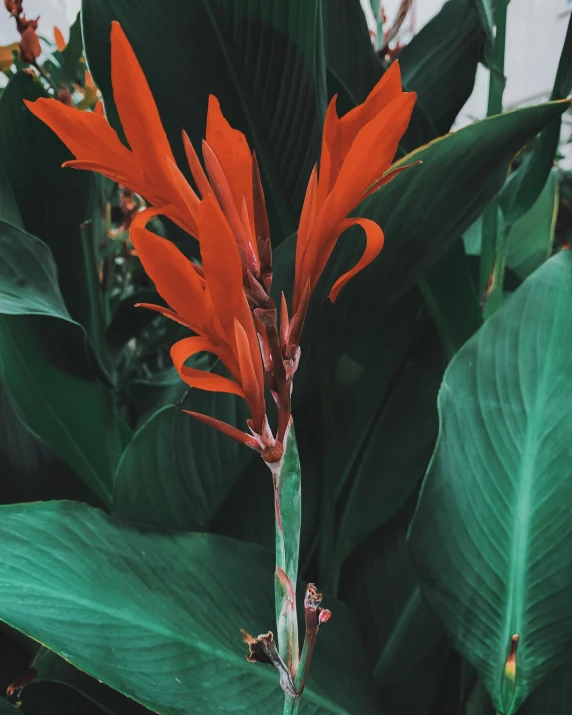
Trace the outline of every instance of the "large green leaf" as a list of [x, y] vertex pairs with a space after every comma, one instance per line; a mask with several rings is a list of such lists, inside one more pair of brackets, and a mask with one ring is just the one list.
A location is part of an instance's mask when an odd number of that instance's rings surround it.
[[106, 111], [112, 124], [119, 126], [111, 95], [109, 34], [112, 20], [120, 21], [141, 63], [155, 97], [168, 135], [182, 166], [186, 165], [182, 151], [181, 128], [185, 128], [197, 148], [204, 137], [208, 94], [214, 94], [220, 101], [223, 112], [232, 125], [246, 132], [260, 162], [267, 195], [276, 222], [274, 237], [277, 242], [294, 230], [308, 178], [319, 152], [322, 119], [325, 111], [325, 68], [321, 31], [321, 3], [317, 0], [242, 0], [173, 0], [167, 10], [155, 0], [140, 0], [134, 13], [131, 0], [83, 0], [82, 18], [87, 58], [95, 80], [104, 95]]
[[[498, 710], [507, 715], [515, 713], [528, 694], [568, 656], [572, 642], [572, 554], [567, 545], [572, 535], [569, 504], [572, 497], [569, 406], [572, 396], [569, 377], [572, 346], [572, 253], [564, 250], [537, 270], [454, 358], [445, 375], [439, 398], [441, 429], [437, 449], [426, 478], [411, 531], [410, 545], [421, 575], [424, 594], [446, 626], [455, 647], [476, 667]], [[514, 634], [519, 636], [515, 682], [503, 675]]]
[[[349, 231], [342, 238], [313, 294], [302, 341], [302, 356], [295, 389], [303, 390], [323, 371], [327, 360], [342, 353], [352, 329], [374, 319], [421, 279], [451, 247], [456, 239], [470, 226], [502, 185], [510, 162], [526, 141], [566, 109], [568, 103], [553, 103], [518, 110], [478, 122], [416, 150], [401, 161], [423, 160], [423, 164], [405, 171], [361, 206], [360, 213], [379, 222], [385, 232], [385, 246], [379, 257], [344, 289], [334, 306], [325, 297], [336, 279], [356, 263], [363, 250], [363, 239], [359, 232]], [[290, 290], [295, 241], [293, 237], [275, 251], [276, 276], [275, 290]]]
[[[15, 76], [3, 92], [0, 101], [0, 154], [2, 166], [9, 183], [21, 217], [23, 228], [46, 243], [50, 249], [57, 265], [59, 286], [68, 309], [74, 319], [86, 325], [89, 312], [89, 306], [80, 229], [81, 223], [89, 218], [92, 183], [92, 178], [88, 173], [62, 169], [61, 164], [72, 156], [51, 130], [29, 112], [23, 103], [24, 99], [33, 100], [47, 95], [39, 80], [23, 73]], [[3, 213], [2, 217], [14, 221], [14, 216]]]
[[[231, 712], [277, 713], [282, 699], [275, 672], [268, 666], [247, 663], [238, 630], [242, 627], [254, 633], [265, 632], [273, 623], [272, 561], [265, 551], [220, 537], [198, 534], [165, 535], [132, 529], [112, 520], [99, 511], [71, 501], [3, 507], [0, 531], [0, 555], [5, 571], [0, 587], [0, 618], [56, 651], [79, 668], [163, 715]], [[306, 715], [377, 713], [365, 659], [360, 653], [356, 627], [342, 604], [334, 604], [335, 618], [322, 630], [301, 710]]]
[[2, 255], [0, 266], [0, 374], [11, 399], [27, 426], [67, 462], [104, 503], [109, 503], [114, 470], [124, 444], [125, 426], [115, 413], [112, 392], [97, 378], [105, 379], [82, 327], [70, 318], [58, 288], [55, 267], [49, 248], [37, 238], [5, 222], [0, 221], [0, 244]]
[[[447, 650], [445, 635], [437, 617], [431, 612], [421, 597], [414, 568], [406, 548], [405, 539], [413, 505], [408, 504], [398, 515], [371, 537], [357, 550], [344, 571], [341, 593], [358, 616], [362, 624], [368, 657], [372, 665], [382, 701], [392, 715], [426, 715], [430, 712], [445, 671]], [[453, 688], [453, 679], [447, 678], [447, 686]]]
[[426, 344], [420, 361], [411, 355], [403, 363], [388, 389], [380, 397], [377, 409], [362, 442], [352, 482], [344, 501], [336, 538], [335, 567], [337, 573], [346, 558], [360, 542], [395, 515], [421, 480], [431, 455], [437, 433], [436, 397], [441, 377], [440, 367], [432, 364], [427, 354], [436, 351]]

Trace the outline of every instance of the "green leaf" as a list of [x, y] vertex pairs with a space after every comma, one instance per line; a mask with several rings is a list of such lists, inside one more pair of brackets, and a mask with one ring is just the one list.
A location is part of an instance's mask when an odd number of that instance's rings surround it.
[[204, 530], [217, 512], [232, 486], [255, 453], [215, 430], [184, 413], [183, 408], [210, 415], [241, 428], [246, 428], [247, 413], [244, 401], [230, 395], [192, 389], [182, 404], [167, 406], [159, 410], [141, 426], [126, 449], [118, 466], [115, 482], [114, 513], [124, 520], [161, 529]]
[[48, 247], [36, 238], [0, 220], [0, 246], [3, 259], [0, 263], [0, 371], [3, 382], [26, 425], [51, 447], [55, 453], [67, 462], [104, 503], [109, 503], [114, 470], [125, 440], [125, 426], [115, 413], [113, 398], [109, 388], [95, 379], [106, 377], [98, 364], [82, 327], [70, 318], [57, 285], [55, 265]]
[[[536, 271], [453, 359], [445, 375], [439, 398], [441, 429], [437, 448], [427, 475], [411, 529], [410, 546], [421, 577], [425, 597], [444, 622], [455, 648], [476, 668], [499, 712], [513, 715], [532, 690], [568, 656], [572, 642], [572, 601], [568, 598], [572, 584], [572, 558], [568, 545], [572, 530], [569, 514], [571, 494], [569, 447], [571, 436], [568, 415], [572, 397], [569, 378], [572, 343], [572, 314], [569, 309], [572, 292], [572, 253], [564, 250]], [[504, 674], [513, 635], [519, 635], [514, 684]]]
[[86, 68], [83, 58], [83, 45], [80, 13], [78, 13], [75, 20], [71, 26], [68, 42], [61, 54], [61, 70], [57, 81], [65, 83], [72, 83], [81, 80], [83, 85], [83, 78], [82, 73], [78, 70]]
[[[0, 587], [0, 618], [57, 652], [84, 671], [162, 715], [181, 715], [188, 712], [277, 712], [283, 697], [271, 666], [247, 663], [238, 628], [245, 628], [254, 633], [265, 632], [273, 623], [272, 562], [265, 551], [220, 537], [201, 534], [160, 534], [128, 528], [94, 509], [72, 501], [3, 507], [0, 531], [0, 558], [6, 569]], [[371, 695], [371, 683], [355, 624], [342, 604], [334, 604], [336, 617], [322, 629], [301, 709], [303, 715], [335, 715], [373, 714], [380, 711]]]
[[429, 121], [434, 133], [428, 134], [426, 129], [422, 131], [416, 143], [411, 142], [419, 128], [415, 115], [405, 143], [410, 149], [448, 131], [473, 90], [478, 63], [481, 59], [485, 35], [477, 13], [471, 0], [448, 0], [437, 15], [425, 25], [399, 54], [398, 58], [402, 69], [404, 88], [418, 92], [418, 107]]
[[[406, 548], [405, 539], [412, 509], [408, 504], [400, 513], [359, 548], [345, 570], [340, 593], [359, 617], [365, 637], [368, 657], [373, 667], [381, 698], [391, 715], [428, 715], [433, 705], [442, 679], [446, 672], [447, 643], [440, 623], [421, 598], [414, 568]], [[446, 682], [451, 687], [454, 681], [450, 678]]]
[[512, 226], [507, 238], [507, 265], [522, 279], [526, 278], [544, 262], [551, 255], [554, 238], [559, 201], [558, 180], [557, 170], [553, 169], [550, 174], [542, 192], [531, 209]]
[[51, 130], [29, 112], [23, 103], [24, 99], [32, 100], [47, 96], [39, 80], [23, 73], [14, 76], [2, 94], [0, 101], [0, 154], [3, 169], [10, 184], [25, 230], [44, 241], [51, 250], [58, 269], [58, 280], [63, 299], [74, 319], [86, 325], [89, 314], [89, 307], [80, 231], [80, 224], [89, 218], [92, 178], [87, 172], [79, 172], [61, 168], [62, 163], [72, 156]]
[[[327, 70], [335, 76], [347, 90], [355, 104], [363, 102], [373, 87], [381, 77], [384, 71], [383, 65], [373, 48], [364, 13], [359, 0], [329, 0], [323, 9], [323, 28]], [[338, 113], [340, 108], [338, 102]]]
[[572, 707], [572, 662], [568, 661], [556, 670], [533, 692], [520, 709], [519, 715], [561, 715], [568, 715]]
[[[65, 712], [74, 715], [79, 712], [83, 715], [90, 707], [96, 712], [108, 715], [148, 715], [150, 711], [134, 701], [129, 699], [78, 669], [51, 651], [42, 648], [32, 665], [37, 671], [37, 675], [31, 684], [24, 688], [21, 698], [26, 713], [30, 706], [42, 701], [51, 700], [59, 704], [59, 708], [54, 708], [54, 714]], [[47, 715], [42, 708], [38, 715]]]
[[449, 360], [460, 348], [478, 329], [482, 323], [481, 311], [474, 285], [469, 269], [463, 241], [458, 239], [449, 253], [429, 273], [419, 284], [421, 292], [424, 297], [441, 337], [444, 348]]
[[55, 456], [48, 446], [29, 430], [20, 418], [5, 389], [1, 386], [0, 393], [0, 459], [2, 466], [2, 485], [1, 502], [5, 504], [29, 501], [70, 498], [86, 500], [85, 490], [72, 470], [62, 461]]
[[82, 18], [87, 58], [95, 80], [103, 95], [107, 115], [117, 129], [119, 124], [111, 93], [109, 32], [114, 19], [121, 23], [146, 74], [171, 143], [181, 167], [187, 166], [182, 149], [181, 129], [185, 128], [197, 149], [204, 137], [208, 95], [213, 94], [220, 100], [222, 110], [232, 126], [245, 132], [259, 160], [267, 197], [274, 219], [274, 238], [277, 242], [291, 233], [296, 225], [307, 181], [319, 153], [322, 120], [325, 112], [326, 94], [325, 66], [321, 33], [321, 3], [317, 0], [249, 0], [238, 3], [233, 0], [173, 0], [168, 11], [154, 0], [141, 0], [134, 14], [131, 0], [83, 0]]
[[[334, 306], [326, 298], [335, 280], [357, 262], [363, 250], [363, 235], [352, 230], [342, 236], [312, 297], [302, 341], [302, 358], [296, 380], [296, 390], [304, 392], [326, 368], [327, 362], [343, 352], [348, 338], [358, 326], [374, 319], [419, 281], [450, 249], [454, 242], [475, 220], [503, 184], [510, 162], [526, 141], [566, 109], [568, 103], [554, 103], [520, 109], [475, 123], [419, 149], [400, 161], [406, 163], [421, 159], [423, 163], [404, 172], [360, 206], [359, 213], [377, 221], [384, 230], [386, 241], [380, 256], [344, 288]], [[276, 279], [274, 284], [277, 297], [282, 289], [288, 293], [293, 270], [295, 241], [292, 237], [275, 251]]]
[[[512, 224], [524, 215], [538, 199], [553, 166], [560, 139], [561, 127], [561, 118], [555, 118], [543, 131], [518, 169], [512, 173], [499, 197], [505, 220], [508, 224]], [[572, 15], [569, 22], [566, 36], [559, 63], [551, 98], [553, 100], [561, 100], [567, 97], [572, 90]]]
[[343, 506], [336, 542], [335, 567], [337, 572], [347, 557], [360, 542], [396, 514], [421, 480], [431, 455], [438, 429], [436, 405], [436, 398], [441, 377], [440, 371], [428, 366], [426, 353], [423, 365], [411, 360], [406, 362], [381, 400], [377, 411], [362, 444], [355, 474]]

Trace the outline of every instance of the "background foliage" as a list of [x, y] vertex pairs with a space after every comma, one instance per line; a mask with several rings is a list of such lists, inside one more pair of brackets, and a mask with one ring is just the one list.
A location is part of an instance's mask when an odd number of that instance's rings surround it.
[[[359, 213], [380, 222], [387, 240], [380, 257], [330, 305], [325, 291], [362, 251], [360, 233], [347, 232], [333, 255], [309, 309], [294, 397], [294, 414], [303, 470], [302, 579], [319, 583], [335, 616], [320, 637], [302, 713], [415, 715], [568, 714], [572, 708], [570, 565], [570, 449], [569, 390], [571, 255], [559, 247], [569, 242], [570, 182], [554, 165], [561, 121], [572, 82], [572, 40], [567, 36], [551, 102], [496, 115], [449, 134], [452, 124], [471, 93], [479, 61], [496, 70], [492, 7], [487, 0], [450, 0], [399, 54], [405, 86], [420, 96], [398, 159], [424, 161], [360, 205]], [[249, 451], [181, 413], [182, 406], [240, 425], [244, 407], [232, 396], [190, 390], [177, 379], [167, 353], [180, 328], [133, 305], [160, 300], [138, 264], [125, 231], [125, 193], [102, 178], [59, 168], [69, 152], [21, 103], [50, 93], [50, 88], [14, 57], [0, 100], [0, 457], [2, 467], [0, 684], [27, 715], [270, 712], [280, 704], [280, 693], [271, 668], [246, 664], [238, 628], [264, 633], [272, 623], [272, 488], [265, 469]], [[359, 0], [174, 0], [166, 7], [153, 1], [86, 0], [64, 51], [52, 48], [44, 69], [55, 85], [79, 92], [87, 101], [84, 52], [110, 122], [121, 132], [111, 95], [109, 29], [119, 19], [146, 73], [177, 159], [182, 157], [181, 127], [197, 145], [203, 137], [208, 95], [216, 94], [230, 123], [244, 131], [259, 157], [271, 216], [276, 290], [291, 290], [296, 222], [308, 176], [318, 156], [325, 106], [335, 92], [342, 112], [362, 102], [387, 65], [372, 47]], [[515, 687], [503, 675], [512, 634], [521, 635]], [[197, 249], [175, 226], [155, 226], [190, 255]], [[0, 712], [14, 712], [13, 705], [0, 699]]]

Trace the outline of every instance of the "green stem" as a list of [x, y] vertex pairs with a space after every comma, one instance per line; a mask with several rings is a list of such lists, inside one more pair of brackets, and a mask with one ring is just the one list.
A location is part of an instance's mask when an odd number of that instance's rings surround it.
[[293, 423], [291, 420], [284, 441], [285, 448], [283, 457], [279, 463], [269, 464], [273, 476], [275, 504], [276, 546], [275, 596], [277, 635], [279, 652], [294, 678], [299, 664], [299, 641], [295, 592], [298, 574], [301, 519], [301, 490], [300, 465]]
[[300, 704], [301, 698], [300, 696], [292, 696], [286, 693], [285, 696], [283, 715], [295, 715], [298, 713]]
[[[497, 0], [495, 11], [495, 21], [496, 27], [492, 65], [489, 76], [489, 90], [487, 112], [487, 116], [499, 114], [503, 112], [503, 95], [505, 84], [504, 70], [505, 54], [508, 0]], [[486, 300], [491, 292], [497, 287], [504, 277], [504, 270], [495, 270], [496, 258], [498, 254], [497, 248], [497, 223], [498, 207], [495, 199], [483, 212], [482, 243], [480, 270], [480, 290]]]
[[90, 319], [89, 332], [93, 345], [98, 356], [102, 363], [107, 366], [107, 344], [105, 338], [105, 327], [103, 315], [103, 307], [99, 288], [96, 256], [91, 227], [91, 222], [86, 222], [81, 225], [81, 236], [86, 277], [86, 283], [89, 297], [90, 311]]

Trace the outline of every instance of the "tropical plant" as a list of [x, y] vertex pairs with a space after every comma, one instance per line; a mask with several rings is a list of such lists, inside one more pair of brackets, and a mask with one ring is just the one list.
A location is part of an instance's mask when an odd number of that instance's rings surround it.
[[[68, 39], [55, 27], [50, 43], [19, 0], [4, 0], [22, 39], [0, 52], [6, 84], [0, 97], [0, 448], [4, 480], [0, 534], [0, 636], [3, 648], [1, 712], [114, 715], [240, 712], [368, 715], [560, 715], [572, 706], [569, 652], [572, 628], [567, 537], [572, 533], [569, 428], [572, 261], [567, 235], [554, 242], [561, 172], [554, 168], [562, 118], [572, 86], [572, 30], [568, 32], [550, 102], [502, 113], [506, 0], [452, 0], [404, 47], [390, 48], [380, 3], [371, 3], [383, 40], [371, 40], [360, 0], [176, 0], [168, 6], [148, 0], [86, 0]], [[491, 71], [488, 118], [450, 133], [451, 126], [472, 90], [479, 61]]]

